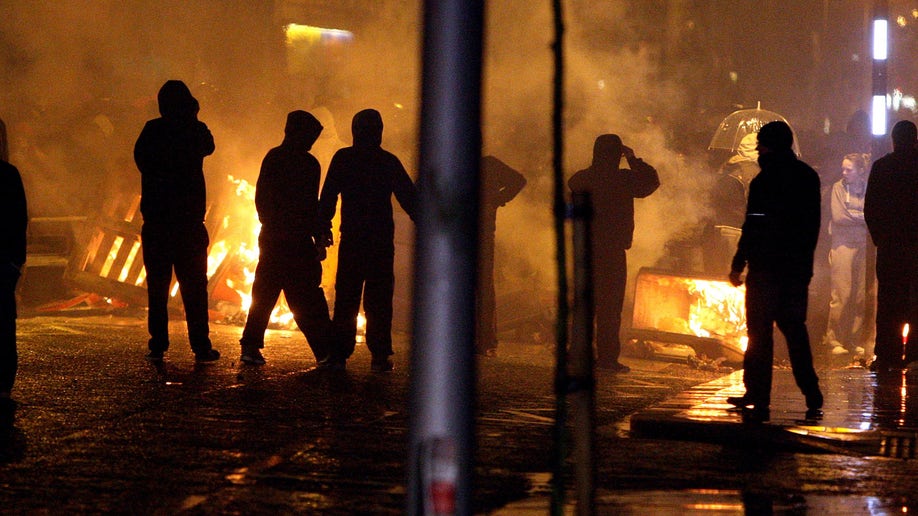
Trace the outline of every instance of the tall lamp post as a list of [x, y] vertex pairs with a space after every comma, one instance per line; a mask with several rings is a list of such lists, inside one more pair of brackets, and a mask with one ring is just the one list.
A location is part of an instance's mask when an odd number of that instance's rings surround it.
[[887, 133], [887, 68], [888, 46], [888, 0], [876, 0], [872, 25], [872, 54], [873, 64], [872, 87], [871, 131], [877, 141]]

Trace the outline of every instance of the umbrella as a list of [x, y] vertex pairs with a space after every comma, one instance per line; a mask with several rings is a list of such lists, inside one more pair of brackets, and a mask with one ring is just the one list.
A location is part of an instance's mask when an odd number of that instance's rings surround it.
[[[724, 149], [732, 152], [736, 151], [743, 137], [751, 133], [758, 133], [762, 126], [773, 121], [781, 121], [787, 123], [786, 119], [779, 114], [772, 111], [761, 109], [759, 102], [755, 109], [746, 109], [735, 111], [723, 119], [714, 133], [708, 148], [713, 149]], [[795, 138], [793, 146], [795, 153], [799, 155], [799, 149]]]

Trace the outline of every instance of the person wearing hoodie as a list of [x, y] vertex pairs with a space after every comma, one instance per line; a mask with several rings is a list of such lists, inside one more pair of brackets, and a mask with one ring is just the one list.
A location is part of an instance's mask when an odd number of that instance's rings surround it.
[[322, 188], [319, 204], [320, 223], [329, 232], [340, 196], [341, 203], [340, 237], [336, 278], [333, 324], [335, 336], [329, 351], [329, 366], [334, 369], [343, 369], [356, 344], [357, 319], [362, 297], [366, 321], [366, 344], [372, 355], [371, 370], [375, 372], [390, 371], [394, 367], [389, 357], [393, 354], [391, 334], [394, 286], [394, 228], [392, 194], [413, 221], [418, 204], [416, 188], [399, 159], [381, 147], [383, 123], [380, 113], [372, 108], [355, 113], [352, 122], [353, 145], [338, 150], [333, 157]]
[[174, 269], [183, 301], [189, 341], [197, 362], [206, 363], [216, 361], [220, 355], [212, 346], [209, 336], [207, 278], [207, 253], [209, 238], [205, 224], [206, 202], [206, 188], [202, 161], [215, 150], [214, 140], [206, 124], [197, 119], [199, 104], [183, 81], [169, 80], [159, 89], [158, 102], [161, 116], [146, 123], [134, 145], [134, 158], [141, 175], [142, 249], [148, 293], [148, 329], [150, 334], [148, 360], [160, 363], [169, 346], [168, 317], [169, 290]]
[[18, 367], [18, 359], [16, 335], [16, 286], [26, 259], [27, 228], [28, 218], [26, 197], [21, 177], [18, 169], [7, 161], [7, 154], [5, 126], [0, 120], [0, 141], [3, 145], [0, 149], [0, 211], [0, 269], [0, 408], [12, 403], [11, 394]]
[[317, 362], [321, 365], [326, 357], [330, 326], [328, 305], [321, 284], [325, 245], [324, 232], [318, 223], [318, 200], [321, 170], [318, 160], [309, 152], [323, 130], [321, 123], [310, 113], [298, 109], [288, 114], [283, 142], [265, 155], [256, 184], [255, 203], [261, 227], [259, 237], [260, 254], [252, 289], [252, 302], [241, 339], [241, 363], [261, 366], [265, 360], [260, 350], [264, 347], [264, 335], [273, 309], [282, 290], [299, 329], [304, 333]]
[[830, 271], [831, 298], [829, 305], [827, 329], [823, 341], [833, 355], [864, 355], [865, 327], [864, 323], [867, 271], [866, 260], [868, 231], [864, 216], [864, 200], [868, 176], [868, 154], [852, 153], [845, 156], [842, 161], [842, 177], [832, 186], [830, 198], [830, 218], [828, 231], [830, 236], [831, 245], [828, 256]]
[[[620, 135], [604, 134], [595, 139], [591, 166], [574, 174], [567, 183], [573, 193], [590, 193], [593, 213], [592, 226], [592, 249], [593, 288], [595, 295], [595, 339], [597, 354], [597, 367], [614, 372], [629, 372], [629, 368], [618, 361], [621, 349], [620, 336], [621, 319], [627, 279], [626, 251], [631, 248], [634, 229], [634, 199], [646, 197], [656, 191], [660, 184], [659, 177], [655, 169], [636, 156], [630, 147], [623, 145]], [[620, 164], [623, 155], [631, 169], [621, 169]]]
[[793, 150], [793, 132], [785, 122], [769, 122], [762, 127], [757, 136], [761, 172], [751, 181], [745, 219], [729, 275], [730, 282], [737, 287], [744, 283], [743, 272], [748, 267], [746, 278], [746, 311], [748, 343], [743, 360], [745, 395], [727, 398], [727, 402], [742, 410], [744, 419], [759, 422], [769, 420], [774, 346], [774, 325], [780, 329], [785, 338], [796, 384], [806, 398], [807, 415], [812, 418], [819, 417], [824, 400], [814, 367], [806, 322], [809, 284], [813, 273], [814, 253], [819, 233], [821, 216], [820, 179], [815, 170], [797, 158]]
[[[876, 264], [877, 288], [876, 333], [874, 347], [876, 358], [870, 367], [877, 372], [902, 368], [918, 359], [918, 329], [913, 326], [918, 323], [918, 300], [915, 293], [918, 289], [918, 220], [916, 214], [918, 203], [918, 134], [915, 124], [910, 121], [901, 121], [895, 124], [891, 132], [893, 151], [875, 161], [871, 169], [864, 200], [864, 216], [870, 235], [877, 248]], [[903, 351], [902, 336], [905, 323], [911, 325], [906, 345]]]

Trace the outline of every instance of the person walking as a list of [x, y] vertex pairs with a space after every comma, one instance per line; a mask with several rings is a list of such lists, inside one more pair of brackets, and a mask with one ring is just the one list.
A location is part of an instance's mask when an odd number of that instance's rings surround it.
[[362, 298], [366, 321], [366, 344], [372, 355], [371, 370], [375, 372], [391, 371], [394, 367], [389, 357], [393, 354], [391, 334], [394, 286], [394, 228], [392, 194], [413, 221], [418, 203], [416, 188], [401, 162], [395, 155], [382, 148], [383, 121], [379, 111], [367, 109], [355, 114], [352, 121], [353, 145], [338, 150], [333, 157], [320, 195], [319, 216], [322, 227], [330, 228], [340, 196], [341, 202], [340, 237], [336, 278], [333, 323], [335, 334], [329, 353], [330, 367], [343, 370], [356, 345], [357, 318]]
[[[910, 121], [897, 122], [891, 132], [893, 151], [875, 161], [870, 172], [864, 202], [864, 214], [867, 227], [877, 250], [876, 268], [877, 284], [876, 334], [874, 348], [876, 358], [870, 367], [877, 372], [900, 368], [918, 359], [918, 340], [913, 327], [918, 320], [915, 311], [918, 306], [918, 229], [916, 210], [918, 203], [918, 139], [915, 124]], [[910, 328], [905, 351], [902, 343], [905, 324], [910, 324]]]
[[829, 232], [831, 245], [828, 256], [831, 275], [831, 299], [829, 306], [827, 330], [823, 342], [833, 355], [864, 355], [864, 313], [866, 298], [866, 282], [867, 276], [866, 260], [868, 231], [864, 217], [864, 200], [868, 176], [867, 154], [853, 153], [845, 156], [842, 162], [842, 177], [832, 187], [830, 198], [830, 213]]
[[16, 334], [16, 319], [17, 315], [16, 296], [16, 286], [26, 259], [27, 228], [28, 222], [27, 201], [20, 173], [16, 167], [7, 162], [5, 125], [0, 120], [0, 140], [4, 144], [0, 154], [0, 213], [0, 409], [7, 405], [13, 406], [11, 395], [18, 368], [18, 358]]
[[329, 310], [321, 283], [326, 237], [318, 224], [318, 200], [321, 169], [319, 162], [309, 151], [318, 138], [323, 128], [319, 120], [306, 111], [299, 110], [288, 113], [283, 143], [267, 152], [256, 183], [255, 204], [261, 226], [258, 243], [260, 251], [252, 289], [252, 302], [240, 342], [241, 348], [240, 361], [245, 364], [262, 365], [265, 360], [260, 350], [264, 347], [264, 335], [273, 309], [282, 291], [300, 329], [304, 334], [318, 364], [322, 364], [326, 358], [330, 326]]
[[808, 417], [814, 418], [820, 415], [824, 400], [814, 368], [806, 322], [809, 283], [813, 273], [814, 253], [820, 229], [821, 209], [819, 176], [809, 165], [797, 159], [793, 149], [793, 132], [787, 124], [779, 121], [765, 124], [758, 133], [758, 144], [760, 172], [751, 182], [745, 220], [729, 274], [729, 281], [737, 287], [745, 283], [742, 275], [745, 269], [747, 330], [749, 339], [743, 362], [745, 395], [727, 398], [728, 402], [742, 409], [744, 418], [751, 421], [768, 421], [769, 415], [774, 346], [774, 325], [784, 334], [796, 384], [805, 396]]
[[478, 269], [479, 273], [477, 289], [476, 310], [477, 314], [476, 353], [485, 356], [496, 355], [497, 343], [496, 298], [494, 279], [494, 268], [497, 210], [515, 198], [525, 186], [527, 182], [524, 176], [494, 156], [484, 156], [481, 161], [481, 192]]
[[215, 150], [214, 139], [206, 124], [198, 120], [199, 104], [183, 81], [169, 80], [158, 91], [158, 103], [161, 116], [146, 123], [135, 144], [134, 158], [141, 175], [141, 213], [143, 217], [141, 236], [148, 295], [148, 329], [150, 334], [148, 360], [160, 363], [169, 346], [168, 317], [169, 288], [174, 270], [185, 309], [188, 337], [196, 362], [207, 363], [217, 360], [221, 354], [212, 345], [209, 336], [207, 278], [207, 253], [209, 238], [204, 222], [206, 210], [206, 188], [202, 161]]
[[[629, 368], [618, 361], [621, 349], [620, 336], [621, 319], [627, 279], [626, 251], [631, 248], [634, 229], [634, 199], [647, 197], [657, 190], [660, 184], [659, 177], [655, 169], [636, 156], [630, 147], [623, 145], [621, 137], [615, 134], [603, 134], [595, 139], [591, 166], [576, 173], [569, 179], [568, 185], [573, 193], [590, 193], [593, 216], [591, 229], [593, 282], [593, 290], [595, 294], [595, 312], [597, 367], [614, 372], [629, 372]], [[630, 168], [622, 169], [620, 163], [623, 155]]]

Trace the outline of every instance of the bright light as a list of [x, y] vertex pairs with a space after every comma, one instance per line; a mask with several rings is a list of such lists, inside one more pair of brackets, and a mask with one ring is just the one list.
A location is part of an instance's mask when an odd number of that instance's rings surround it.
[[872, 120], [871, 131], [873, 135], [878, 136], [885, 135], [886, 133], [887, 120], [886, 105], [886, 95], [874, 95], [872, 99]]
[[883, 19], [874, 19], [873, 42], [873, 59], [878, 60], [886, 60], [887, 56], [888, 44], [887, 45], [888, 24], [887, 20]]

